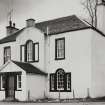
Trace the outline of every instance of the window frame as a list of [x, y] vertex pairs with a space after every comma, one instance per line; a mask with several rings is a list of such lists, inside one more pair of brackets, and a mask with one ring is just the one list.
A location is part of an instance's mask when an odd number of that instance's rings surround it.
[[57, 90], [59, 91], [63, 91], [64, 89], [64, 84], [65, 80], [64, 82], [64, 76], [65, 74], [63, 70], [61, 69], [60, 71], [60, 69], [56, 72], [57, 78]]
[[[55, 39], [55, 60], [61, 60], [65, 59], [65, 41], [65, 37], [61, 37], [63, 38], [59, 38]], [[63, 40], [64, 42], [64, 53], [63, 57], [58, 57], [57, 55], [58, 53], [57, 50], [58, 52], [57, 48], [58, 50], [57, 46], [57, 42], [61, 40]]]
[[[71, 72], [67, 73], [66, 73], [67, 85], [66, 89], [67, 87], [67, 91], [71, 91]], [[68, 81], [68, 77], [67, 79], [68, 75], [70, 76], [70, 81]], [[70, 84], [70, 88], [68, 88], [68, 82]]]
[[[25, 61], [25, 45], [20, 45], [20, 61], [23, 62]], [[24, 48], [23, 50], [21, 49]], [[23, 58], [24, 56], [24, 60]], [[23, 51], [24, 51], [24, 52], [23, 53]]]
[[[23, 75], [19, 74], [17, 76], [17, 90], [22, 90], [22, 76]], [[21, 81], [19, 81], [19, 75], [21, 77]], [[21, 87], [19, 87], [19, 83], [21, 83]]]
[[[54, 80], [55, 82], [55, 77], [54, 73], [51, 73], [50, 76], [50, 91], [54, 91], [55, 90], [54, 87], [55, 89], [54, 85], [55, 87]], [[53, 81], [52, 79], [53, 77]]]
[[[5, 89], [5, 83], [3, 88], [3, 76], [6, 77], [4, 75], [0, 75], [0, 91], [4, 91]], [[5, 81], [4, 80], [4, 82], [5, 82]]]
[[[39, 42], [35, 42], [37, 43], [34, 43], [34, 62], [39, 62]], [[37, 48], [38, 53], [37, 51], [38, 56], [37, 54], [38, 58], [37, 56], [38, 59], [36, 61], [35, 55], [36, 57], [35, 52], [35, 47], [37, 44], [38, 50]]]
[[[34, 54], [33, 49], [34, 51], [33, 47], [33, 41], [32, 40], [28, 40], [25, 45], [26, 45], [25, 48], [25, 55], [26, 59], [25, 57], [27, 63], [28, 62], [33, 62], [34, 61], [33, 57], [34, 59]], [[32, 49], [31, 54], [31, 60], [29, 60], [27, 56], [28, 52], [28, 51], [27, 47], [29, 43], [32, 43], [32, 47], [31, 45]], [[29, 52], [30, 54], [30, 49]]]
[[[11, 48], [10, 46], [6, 46], [5, 48], [4, 46], [4, 64], [7, 62], [9, 62], [7, 61], [11, 59]], [[10, 58], [6, 61], [7, 54], [5, 58], [5, 53], [7, 53], [7, 49], [9, 49], [10, 50], [9, 54], [10, 54], [9, 56]]]
[[[71, 92], [71, 72], [66, 72], [61, 68], [57, 70], [56, 71], [55, 73], [51, 73], [50, 76], [50, 84], [49, 82], [50, 86], [50, 90], [49, 88], [50, 92]], [[58, 86], [57, 74], [61, 69], [63, 73], [63, 80], [64, 78], [63, 82], [64, 88], [62, 89], [58, 89], [58, 88], [57, 84]], [[70, 89], [67, 88], [67, 75], [70, 75]], [[54, 84], [53, 82], [54, 86], [54, 89], [52, 89], [52, 85], [51, 78], [52, 75], [54, 75]]]
[[[20, 61], [23, 62], [33, 63], [34, 62], [39, 62], [39, 46], [39, 42], [33, 43], [33, 41], [31, 40], [28, 40], [24, 45], [20, 45]], [[32, 60], [28, 60], [27, 57], [27, 43], [30, 41], [31, 42], [32, 41]], [[38, 48], [37, 51], [37, 59], [36, 59], [35, 55], [36, 57], [35, 52], [35, 48]], [[24, 55], [21, 54], [24, 53]], [[23, 50], [21, 49], [24, 48]], [[24, 56], [24, 60], [23, 58]], [[36, 47], [36, 46], [37, 46], [38, 47]], [[23, 51], [24, 51], [24, 52], [23, 53]]]

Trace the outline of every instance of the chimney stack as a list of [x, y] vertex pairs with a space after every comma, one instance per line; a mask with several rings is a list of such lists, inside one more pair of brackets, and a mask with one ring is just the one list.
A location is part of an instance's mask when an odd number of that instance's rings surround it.
[[15, 28], [15, 23], [12, 24], [12, 23], [11, 19], [9, 22], [9, 26], [6, 27], [7, 32], [7, 36], [8, 36], [18, 31], [20, 29]]
[[13, 23], [13, 27], [15, 28], [15, 23]]
[[31, 18], [32, 19], [27, 19], [26, 22], [26, 27], [34, 27], [35, 25], [35, 20]]

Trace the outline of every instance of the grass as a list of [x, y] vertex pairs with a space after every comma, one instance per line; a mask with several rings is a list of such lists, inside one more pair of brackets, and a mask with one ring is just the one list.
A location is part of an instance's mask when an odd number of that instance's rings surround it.
[[16, 99], [14, 100], [3, 100], [3, 102], [17, 102], [30, 103], [73, 103], [77, 102], [75, 103], [80, 102], [105, 102], [105, 95], [104, 97], [90, 98], [91, 97], [81, 98], [67, 99], [60, 99], [46, 98], [38, 99], [34, 100], [20, 101]]

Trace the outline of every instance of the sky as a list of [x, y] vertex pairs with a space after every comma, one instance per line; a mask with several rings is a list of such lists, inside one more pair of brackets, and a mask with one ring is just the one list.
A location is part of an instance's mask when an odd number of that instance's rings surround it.
[[1, 12], [0, 17], [0, 38], [4, 37], [5, 35], [6, 37], [6, 27], [8, 24], [8, 15], [11, 9], [13, 9], [12, 16], [12, 21], [16, 23], [16, 27], [21, 29], [22, 28], [26, 25], [25, 19], [26, 20], [30, 18], [32, 18], [36, 20], [36, 22], [37, 22], [53, 19], [66, 16], [72, 15], [74, 14], [80, 17], [84, 18], [86, 14], [83, 7], [81, 3], [84, 0], [0, 0], [0, 8]]

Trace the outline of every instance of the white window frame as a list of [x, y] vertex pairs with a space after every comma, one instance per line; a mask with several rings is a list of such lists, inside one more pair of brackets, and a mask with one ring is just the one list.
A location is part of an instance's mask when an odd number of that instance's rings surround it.
[[27, 56], [26, 54], [27, 58], [27, 62], [29, 62], [33, 61], [33, 43], [30, 39], [30, 41], [28, 41], [26, 45], [27, 49]]
[[39, 60], [39, 43], [34, 43], [34, 55], [35, 59], [34, 57], [35, 62], [38, 62]]
[[3, 87], [3, 75], [0, 76], [1, 82], [1, 90], [2, 90], [6, 89]]
[[[22, 75], [19, 74], [18, 76], [17, 74], [17, 90], [21, 90], [22, 88]], [[20, 77], [21, 75], [21, 81], [19, 81], [19, 75]], [[19, 87], [19, 82], [21, 83], [21, 87]]]
[[64, 74], [60, 69], [57, 73], [57, 90], [64, 90]]
[[25, 46], [23, 45], [21, 45], [21, 61], [24, 62], [25, 60]]

